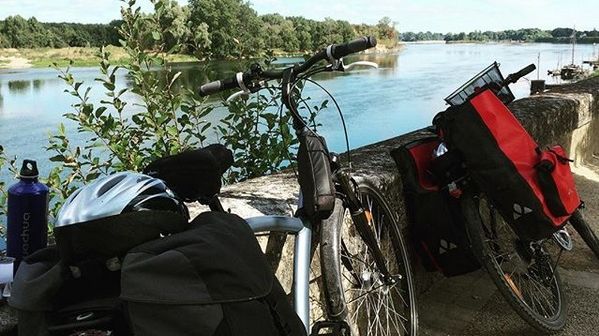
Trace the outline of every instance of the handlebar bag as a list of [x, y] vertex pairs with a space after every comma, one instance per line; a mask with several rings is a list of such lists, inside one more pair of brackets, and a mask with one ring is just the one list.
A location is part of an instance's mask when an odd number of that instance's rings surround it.
[[558, 145], [542, 152], [540, 160], [536, 167], [538, 174], [538, 181], [542, 192], [545, 197], [546, 203], [549, 209], [554, 216], [567, 216], [575, 211], [580, 206], [581, 202], [579, 195], [576, 189], [574, 178], [569, 165], [570, 159], [567, 158], [565, 151], [562, 147]]
[[303, 203], [300, 210], [307, 216], [316, 219], [325, 219], [329, 217], [334, 209], [336, 192], [332, 177], [329, 152], [324, 138], [308, 130], [299, 136], [300, 143], [297, 156], [298, 164], [298, 177], [301, 190]]
[[[512, 113], [491, 90], [485, 90], [461, 105], [451, 107], [444, 112], [440, 125], [449, 148], [458, 152], [464, 161], [468, 171], [476, 184], [487, 196], [505, 219], [521, 237], [533, 240], [546, 238], [562, 227], [580, 203], [578, 197], [571, 197], [564, 212], [555, 212], [551, 210], [551, 200], [543, 191], [536, 168], [541, 159], [537, 144]], [[556, 182], [556, 188], [560, 189], [564, 186], [569, 186], [565, 193], [574, 192], [573, 180]], [[560, 166], [559, 171], [553, 176], [559, 180], [564, 177], [566, 166]]]
[[439, 186], [435, 177], [432, 172], [433, 165], [432, 154], [440, 143], [439, 137], [433, 136], [427, 136], [401, 146], [391, 152], [400, 172], [403, 185], [403, 194], [409, 222], [409, 232], [418, 257], [427, 271], [439, 271], [447, 277], [455, 276], [471, 272], [479, 269], [480, 265], [470, 250], [463, 217], [460, 210], [459, 200], [449, 196], [448, 192]]
[[151, 336], [155, 335], [258, 336], [306, 335], [304, 327], [288, 300], [284, 291], [274, 275], [249, 225], [241, 218], [232, 214], [216, 212], [204, 212], [194, 219], [189, 230], [142, 244], [129, 251], [123, 262], [121, 282], [121, 299], [127, 302], [129, 322], [135, 335]]

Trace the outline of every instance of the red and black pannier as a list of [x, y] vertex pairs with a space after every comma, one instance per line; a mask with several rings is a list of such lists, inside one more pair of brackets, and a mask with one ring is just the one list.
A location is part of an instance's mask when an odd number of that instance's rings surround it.
[[543, 151], [492, 89], [484, 89], [460, 104], [451, 107], [442, 114], [439, 125], [443, 131], [444, 138], [451, 150], [459, 153], [472, 177], [481, 190], [489, 197], [505, 219], [524, 237], [531, 239], [545, 238], [561, 228], [581, 203], [565, 152], [561, 147], [557, 146]]
[[468, 238], [465, 229], [463, 216], [460, 210], [459, 200], [449, 195], [447, 188], [439, 187], [438, 180], [434, 175], [433, 153], [440, 144], [439, 137], [431, 135], [413, 141], [390, 152], [398, 166], [402, 178], [405, 203], [409, 222], [410, 236], [418, 256], [427, 271], [439, 271], [448, 277], [467, 273], [479, 269], [480, 265], [470, 251]]

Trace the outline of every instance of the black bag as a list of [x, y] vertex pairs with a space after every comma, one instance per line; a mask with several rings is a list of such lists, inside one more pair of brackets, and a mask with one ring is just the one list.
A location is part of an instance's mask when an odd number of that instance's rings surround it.
[[316, 219], [325, 219], [329, 217], [334, 209], [336, 192], [332, 177], [329, 154], [324, 138], [317, 135], [312, 132], [307, 131], [305, 135], [300, 136], [300, 143], [298, 151], [298, 166], [299, 182], [303, 199], [303, 205], [301, 210], [307, 216]]
[[75, 279], [68, 268], [60, 261], [58, 251], [54, 245], [36, 252], [22, 262], [14, 279], [9, 303], [18, 313], [18, 335], [26, 336], [71, 335], [79, 331], [92, 330], [112, 330], [112, 335], [119, 336], [130, 335], [123, 304], [118, 298], [120, 290], [120, 271], [110, 271], [104, 266], [98, 265], [94, 268], [91, 264], [87, 269], [89, 272], [82, 273], [80, 278]]
[[[414, 247], [420, 260], [427, 271], [439, 271], [448, 277], [464, 274], [479, 269], [480, 265], [470, 250], [470, 244], [465, 230], [464, 219], [461, 210], [459, 200], [449, 195], [446, 188], [442, 189], [438, 184], [439, 178], [435, 177], [433, 170], [444, 179], [459, 170], [455, 165], [455, 159], [448, 156], [444, 158], [439, 166], [435, 166], [432, 158], [433, 152], [440, 144], [438, 137], [430, 136], [409, 143], [390, 152], [400, 171], [403, 183], [403, 189], [407, 215], [410, 222], [410, 232]], [[442, 173], [439, 167], [445, 168], [450, 174]]]
[[122, 271], [122, 300], [127, 302], [128, 312], [133, 332], [137, 335], [149, 336], [154, 335], [259, 335], [263, 336], [306, 335], [303, 324], [288, 301], [285, 293], [273, 274], [251, 229], [243, 219], [231, 214], [215, 212], [204, 212], [194, 219], [189, 230], [143, 244], [131, 250], [124, 259]]
[[232, 152], [222, 145], [214, 144], [201, 149], [191, 150], [185, 151], [181, 153], [156, 160], [149, 164], [144, 170], [144, 174], [164, 180], [169, 188], [178, 196], [188, 201], [194, 201], [200, 199], [208, 199], [219, 193], [221, 186], [221, 181], [222, 175], [233, 163], [233, 159]]

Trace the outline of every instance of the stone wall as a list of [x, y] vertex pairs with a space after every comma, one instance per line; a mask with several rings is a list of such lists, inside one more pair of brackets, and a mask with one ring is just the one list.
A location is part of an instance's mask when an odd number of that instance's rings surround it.
[[[599, 140], [597, 136], [599, 129], [599, 77], [556, 89], [546, 93], [516, 101], [510, 106], [517, 117], [541, 145], [560, 144], [569, 150], [570, 156], [576, 161], [575, 166], [588, 161], [599, 152]], [[293, 172], [289, 171], [251, 180], [224, 188], [222, 194], [224, 207], [244, 217], [257, 216], [262, 214], [291, 215], [295, 209], [295, 203], [298, 193], [298, 186]], [[389, 154], [390, 150], [428, 134], [426, 130], [422, 129], [390, 139], [356, 149], [351, 152], [355, 177], [369, 179], [380, 187], [391, 201], [402, 226], [406, 229], [407, 223], [401, 192], [401, 180], [394, 162]], [[270, 255], [279, 276], [287, 289], [291, 288], [293, 239], [282, 236], [275, 236], [267, 243], [266, 237], [261, 238], [264, 247]], [[435, 273], [426, 273], [414, 259], [415, 279], [419, 292], [423, 292], [442, 276]], [[313, 278], [317, 280], [320, 273], [317, 254], [313, 264]], [[314, 300], [318, 301], [318, 281], [314, 281], [313, 286]], [[312, 317], [318, 318], [319, 312], [317, 308]]]

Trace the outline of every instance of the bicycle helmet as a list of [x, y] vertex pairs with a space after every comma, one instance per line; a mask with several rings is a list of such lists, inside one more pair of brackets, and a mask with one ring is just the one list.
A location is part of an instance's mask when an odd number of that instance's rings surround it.
[[172, 193], [162, 180], [138, 173], [124, 172], [101, 178], [77, 190], [65, 201], [56, 219], [54, 231], [61, 258], [70, 262], [92, 258], [109, 258], [122, 256], [129, 249], [146, 241], [158, 238], [162, 235], [166, 235], [182, 231], [187, 227], [189, 215], [185, 204]]

